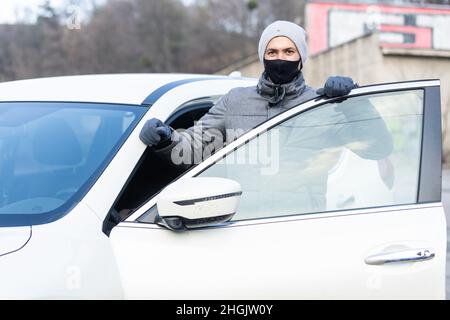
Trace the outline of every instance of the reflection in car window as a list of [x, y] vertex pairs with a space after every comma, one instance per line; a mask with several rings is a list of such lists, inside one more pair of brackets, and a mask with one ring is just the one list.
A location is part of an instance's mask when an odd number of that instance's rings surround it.
[[95, 104], [83, 103], [33, 103], [0, 103], [0, 226], [29, 225], [51, 222], [61, 217], [76, 203], [82, 198], [147, 109], [136, 106]]
[[234, 220], [240, 220], [288, 215], [305, 214], [347, 209], [363, 208], [416, 203], [417, 197], [420, 157], [423, 105], [423, 90], [393, 92], [351, 98], [339, 103], [329, 103], [295, 116], [255, 138], [204, 171], [198, 176], [225, 177], [238, 181], [242, 187], [243, 194]]

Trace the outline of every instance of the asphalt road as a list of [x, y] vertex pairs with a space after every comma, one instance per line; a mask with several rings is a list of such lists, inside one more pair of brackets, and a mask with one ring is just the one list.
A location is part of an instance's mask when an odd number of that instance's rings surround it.
[[442, 201], [446, 215], [447, 225], [447, 256], [446, 261], [447, 259], [446, 268], [446, 296], [449, 301], [450, 299], [450, 168], [444, 168], [442, 175]]

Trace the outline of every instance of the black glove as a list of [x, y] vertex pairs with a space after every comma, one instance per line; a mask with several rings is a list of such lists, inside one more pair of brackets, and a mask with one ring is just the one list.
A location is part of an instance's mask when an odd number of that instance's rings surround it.
[[146, 122], [143, 128], [140, 133], [139, 137], [143, 143], [149, 146], [160, 147], [170, 142], [171, 132], [171, 128], [163, 123], [162, 121], [156, 118], [152, 118]]
[[359, 86], [355, 83], [354, 83], [352, 78], [348, 77], [338, 76], [333, 76], [328, 78], [323, 88], [318, 89], [316, 92], [319, 95], [324, 95], [329, 98], [347, 95], [353, 89]]

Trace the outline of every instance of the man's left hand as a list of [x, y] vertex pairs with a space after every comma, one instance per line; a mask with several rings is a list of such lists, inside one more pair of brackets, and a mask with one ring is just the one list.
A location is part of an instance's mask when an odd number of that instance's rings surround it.
[[316, 91], [318, 95], [324, 95], [329, 98], [347, 95], [350, 91], [358, 86], [353, 80], [353, 79], [349, 77], [339, 76], [330, 76], [327, 80], [323, 88], [321, 88]]

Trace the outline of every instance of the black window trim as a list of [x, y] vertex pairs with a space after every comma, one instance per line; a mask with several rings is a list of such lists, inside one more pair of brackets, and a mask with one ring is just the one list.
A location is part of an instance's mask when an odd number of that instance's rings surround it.
[[180, 106], [170, 115], [169, 116], [165, 122], [166, 124], [170, 126], [173, 122], [181, 116], [194, 111], [201, 110], [206, 108], [210, 108], [214, 106], [214, 102], [210, 101], [208, 101], [208, 99], [213, 100], [218, 100], [211, 97], [203, 97], [201, 98], [195, 99], [184, 103]]
[[442, 143], [441, 112], [440, 89], [438, 84], [436, 86], [425, 87], [423, 121], [422, 144], [419, 179], [419, 186], [417, 203], [422, 203], [441, 202], [442, 174]]

